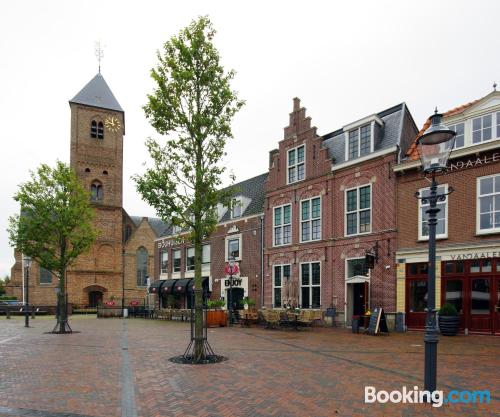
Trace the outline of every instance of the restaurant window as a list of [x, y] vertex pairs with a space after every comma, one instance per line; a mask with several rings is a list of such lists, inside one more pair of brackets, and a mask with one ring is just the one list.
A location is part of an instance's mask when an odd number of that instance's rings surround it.
[[428, 263], [413, 263], [408, 265], [408, 275], [414, 275], [412, 276], [419, 275], [427, 275], [428, 273]]
[[463, 311], [463, 280], [461, 279], [456, 280], [448, 279], [446, 280], [445, 297], [445, 303], [450, 303], [456, 308], [459, 313]]
[[500, 175], [494, 175], [492, 176], [477, 178], [478, 184], [478, 202], [477, 206], [478, 214], [478, 233], [491, 232], [496, 232], [500, 231]]
[[321, 239], [321, 198], [319, 197], [301, 201], [301, 242]]
[[191, 247], [186, 250], [186, 271], [194, 271], [195, 267], [195, 248], [193, 247]]
[[287, 204], [279, 207], [274, 207], [274, 246], [286, 245], [291, 243], [291, 205]]
[[287, 164], [288, 182], [289, 184], [303, 180], [305, 177], [305, 146], [303, 145], [296, 148], [288, 150], [287, 157]]
[[147, 286], [148, 268], [148, 252], [144, 247], [140, 247], [136, 253], [136, 266], [137, 286]]
[[471, 314], [490, 314], [490, 294], [491, 290], [490, 285], [490, 278], [476, 278], [471, 280]]
[[166, 250], [162, 250], [160, 253], [160, 262], [161, 274], [165, 274], [168, 273], [168, 251]]
[[181, 250], [174, 250], [173, 253], [173, 272], [180, 272], [181, 270]]
[[284, 288], [283, 287], [284, 285], [290, 277], [290, 265], [274, 265], [273, 288], [273, 307], [278, 308], [282, 307], [282, 300]]
[[408, 282], [410, 287], [409, 296], [409, 312], [424, 312], [427, 307], [427, 280], [412, 280]]
[[[444, 201], [438, 201], [436, 207], [440, 209], [437, 215], [436, 238], [447, 238], [447, 215], [448, 211], [447, 207], [448, 201], [448, 197], [446, 196]], [[418, 240], [427, 240], [429, 237], [429, 233], [428, 220], [429, 216], [426, 211], [429, 210], [430, 206], [429, 202], [424, 202], [420, 199], [418, 200], [419, 208], [419, 221]], [[439, 195], [447, 193], [449, 185], [445, 184], [438, 187], [437, 194]], [[419, 189], [420, 197], [428, 197], [430, 194], [430, 188]]]
[[48, 270], [40, 266], [40, 284], [51, 284], [52, 282], [52, 273]]
[[211, 246], [208, 244], [202, 246], [202, 264], [205, 265], [210, 264], [211, 260]]
[[453, 149], [456, 149], [464, 147], [465, 142], [464, 141], [464, 123], [462, 122], [463, 123], [458, 123], [449, 127], [451, 131], [452, 130], [456, 132], [455, 140]]
[[301, 287], [301, 308], [320, 308], [321, 299], [320, 292], [321, 275], [320, 270], [320, 262], [313, 262], [311, 263], [305, 263], [301, 264], [301, 275], [300, 279]]
[[473, 273], [491, 273], [492, 271], [492, 260], [486, 259], [475, 259], [477, 260], [472, 260], [470, 264], [470, 272]]
[[444, 273], [447, 274], [463, 274], [465, 269], [464, 266], [464, 261], [451, 261], [449, 262], [445, 262], [444, 265]]
[[368, 233], [371, 231], [371, 185], [367, 185], [348, 190], [346, 190], [345, 198], [346, 200], [346, 207], [345, 231], [346, 235], [352, 235]]

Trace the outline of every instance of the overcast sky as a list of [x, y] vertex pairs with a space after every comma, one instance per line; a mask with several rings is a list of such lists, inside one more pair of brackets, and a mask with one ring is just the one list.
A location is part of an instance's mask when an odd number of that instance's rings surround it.
[[98, 72], [93, 43], [100, 39], [105, 47], [102, 73], [126, 114], [126, 135], [124, 141], [124, 208], [132, 215], [155, 216], [154, 210], [141, 201], [129, 177], [141, 171], [147, 156], [143, 141], [153, 133], [141, 109], [152, 87], [148, 72], [155, 62], [155, 52], [164, 42], [199, 15], [209, 14], [218, 32], [215, 41], [226, 67], [237, 71], [234, 87], [247, 104], [234, 119], [234, 141], [227, 146], [228, 166], [240, 181], [267, 171], [268, 153], [282, 138], [294, 97], [298, 96], [321, 135], [351, 122], [405, 101], [419, 127], [436, 106], [446, 110], [490, 93], [494, 80], [500, 81], [499, 29], [500, 1], [300, 1], [134, 1], [17, 1], [2, 2], [0, 10], [0, 128], [2, 177], [0, 183], [2, 202], [0, 208], [0, 275], [10, 274], [13, 258], [6, 232], [8, 216], [19, 210], [12, 198], [19, 184], [27, 179], [29, 171], [42, 163], [52, 164], [58, 159], [69, 162], [70, 107], [67, 102]]

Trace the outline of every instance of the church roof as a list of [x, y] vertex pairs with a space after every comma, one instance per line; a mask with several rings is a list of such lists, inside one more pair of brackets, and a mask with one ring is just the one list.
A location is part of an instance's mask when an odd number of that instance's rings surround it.
[[134, 216], [129, 216], [132, 221], [135, 225], [137, 227], [138, 227], [143, 219], [147, 219], [148, 222], [151, 227], [157, 236], [159, 236], [163, 235], [168, 226], [168, 225], [164, 223], [161, 219], [157, 218], [150, 217]]
[[70, 103], [82, 104], [89, 106], [107, 109], [123, 112], [123, 110], [110, 89], [103, 76], [99, 73], [84, 86], [78, 94], [70, 100]]

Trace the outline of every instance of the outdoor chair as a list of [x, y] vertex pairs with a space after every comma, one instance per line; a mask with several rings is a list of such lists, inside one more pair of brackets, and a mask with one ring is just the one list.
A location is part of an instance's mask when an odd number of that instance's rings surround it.
[[313, 324], [321, 326], [324, 322], [323, 311], [321, 310], [314, 310], [313, 320]]
[[315, 312], [312, 310], [302, 310], [300, 315], [298, 319], [299, 324], [303, 325], [304, 326], [312, 326], [313, 321], [315, 316], [314, 317]]
[[280, 320], [279, 325], [286, 328], [291, 327], [293, 326], [295, 318], [294, 316], [289, 314], [289, 312], [285, 311], [281, 311], [280, 314]]
[[279, 326], [280, 320], [280, 312], [276, 310], [269, 310], [268, 312], [267, 310], [266, 327], [269, 328], [275, 328]]

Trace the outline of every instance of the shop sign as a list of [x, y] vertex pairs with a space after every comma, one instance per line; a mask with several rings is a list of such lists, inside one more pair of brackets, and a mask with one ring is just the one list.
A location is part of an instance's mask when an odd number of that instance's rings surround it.
[[450, 172], [452, 171], [470, 168], [473, 168], [493, 163], [500, 161], [500, 153], [494, 153], [490, 156], [488, 156], [473, 158], [469, 159], [465, 161], [458, 161], [450, 164]]
[[228, 278], [224, 280], [224, 283], [225, 287], [231, 287], [229, 286], [236, 287], [241, 287], [242, 285], [242, 279], [240, 278]]
[[454, 261], [457, 260], [471, 260], [487, 258], [493, 258], [500, 257], [500, 250], [497, 251], [475, 252], [456, 254], [452, 254], [450, 255], [450, 259]]

